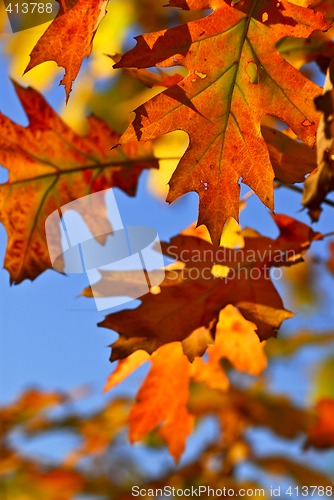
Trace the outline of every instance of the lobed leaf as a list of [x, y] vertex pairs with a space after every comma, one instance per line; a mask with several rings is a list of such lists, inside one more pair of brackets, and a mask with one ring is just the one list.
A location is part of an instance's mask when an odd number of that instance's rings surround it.
[[39, 40], [33, 49], [30, 55], [30, 61], [25, 72], [46, 61], [55, 61], [57, 65], [65, 68], [65, 75], [59, 84], [64, 85], [66, 94], [66, 100], [68, 100], [72, 87], [72, 84], [79, 72], [83, 59], [89, 56], [91, 52], [93, 38], [99, 23], [105, 14], [107, 1], [95, 0], [62, 0], [60, 3], [60, 8], [56, 17]]
[[238, 220], [240, 180], [252, 188], [263, 203], [272, 210], [274, 206], [273, 185], [274, 173], [265, 141], [261, 132], [261, 119], [266, 115], [272, 115], [285, 122], [308, 146], [314, 145], [319, 114], [314, 108], [313, 99], [320, 93], [320, 89], [284, 60], [275, 47], [277, 42], [287, 36], [306, 38], [315, 30], [324, 30], [328, 26], [322, 14], [283, 0], [276, 2], [241, 0], [231, 6], [225, 0], [170, 0], [169, 5], [191, 10], [212, 8], [213, 12], [208, 17], [169, 29], [137, 37], [137, 46], [125, 54], [115, 67], [185, 66], [190, 72], [182, 81], [161, 93], [137, 109], [135, 119], [120, 139], [123, 144], [136, 139], [146, 141], [175, 130], [183, 130], [188, 133], [190, 144], [169, 182], [170, 190], [166, 201], [171, 202], [189, 191], [198, 192], [200, 202], [198, 223], [208, 226], [214, 245], [218, 245], [225, 222], [231, 216]]
[[[287, 216], [275, 216], [275, 221], [280, 231], [279, 235], [275, 240], [261, 236], [253, 231], [244, 230], [245, 247], [237, 249], [221, 248], [216, 251], [209, 242], [197, 237], [180, 235], [172, 239], [170, 243], [161, 245], [166, 256], [183, 262], [183, 268], [166, 271], [165, 279], [160, 286], [162, 292], [156, 295], [150, 293], [142, 297], [142, 303], [137, 309], [121, 311], [107, 316], [99, 325], [117, 331], [121, 337], [116, 343], [118, 357], [125, 357], [135, 350], [149, 348], [148, 352], [153, 352], [159, 345], [176, 341], [185, 341], [190, 335], [194, 338], [201, 327], [209, 331], [211, 336], [202, 336], [199, 345], [202, 353], [202, 342], [215, 336], [216, 326], [220, 311], [229, 303], [237, 307], [246, 319], [256, 325], [259, 338], [263, 340], [276, 335], [277, 330], [285, 319], [291, 317], [292, 313], [284, 309], [283, 303], [270, 278], [270, 271], [272, 267], [288, 266], [301, 261], [303, 253], [307, 250], [312, 241], [321, 237], [319, 233], [315, 233], [307, 226]], [[132, 295], [129, 283], [133, 272], [129, 271], [129, 280], [120, 279], [117, 273], [112, 273], [111, 280], [117, 283], [116, 288], [112, 287], [118, 295]], [[212, 271], [217, 264], [223, 264], [227, 270], [228, 275], [216, 276]], [[104, 282], [102, 278], [100, 285], [102, 291]]]
[[[40, 94], [30, 88], [26, 89], [16, 85], [16, 90], [30, 123], [26, 128], [17, 124], [0, 113], [0, 163], [8, 170], [9, 180], [0, 186], [0, 220], [6, 228], [8, 241], [4, 267], [10, 272], [11, 282], [19, 283], [25, 279], [34, 279], [51, 265], [45, 237], [45, 221], [49, 214], [71, 201], [89, 194], [112, 187], [119, 187], [131, 196], [135, 193], [138, 177], [144, 168], [153, 168], [159, 166], [153, 154], [151, 145], [130, 144], [116, 148], [120, 137], [111, 130], [107, 124], [93, 115], [88, 120], [89, 131], [86, 135], [80, 136], [67, 126], [46, 102]], [[87, 214], [89, 227], [94, 225], [94, 214]], [[106, 230], [111, 230], [110, 224], [105, 220]], [[104, 213], [97, 207], [101, 219]]]

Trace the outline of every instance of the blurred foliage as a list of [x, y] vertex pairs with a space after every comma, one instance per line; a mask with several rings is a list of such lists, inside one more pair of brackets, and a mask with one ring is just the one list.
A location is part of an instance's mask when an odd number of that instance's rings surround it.
[[[326, 448], [334, 443], [333, 411], [334, 398], [320, 401], [315, 409], [298, 408], [285, 396], [270, 394], [264, 385], [252, 384], [246, 388], [231, 386], [227, 391], [212, 389], [205, 384], [193, 383], [191, 390], [189, 409], [196, 417], [197, 427], [209, 415], [213, 415], [218, 425], [216, 434], [195, 457], [180, 465], [163, 471], [159, 479], [150, 476], [128, 445], [126, 434], [127, 418], [132, 403], [130, 399], [119, 397], [110, 401], [100, 410], [85, 415], [73, 409], [73, 396], [57, 393], [48, 393], [33, 389], [27, 391], [11, 404], [0, 408], [0, 490], [2, 498], [24, 500], [69, 500], [79, 494], [92, 494], [99, 498], [121, 500], [130, 499], [132, 486], [139, 485], [147, 490], [169, 486], [184, 489], [201, 485], [219, 489], [225, 488], [263, 488], [266, 492], [265, 499], [270, 497], [267, 485], [268, 478], [283, 478], [297, 485], [322, 486], [332, 486], [331, 477], [316, 467], [310, 467], [305, 460], [298, 459], [292, 456], [261, 454], [250, 438], [251, 429], [268, 429], [275, 439], [284, 439], [287, 446], [302, 439], [305, 445]], [[46, 444], [50, 436], [75, 436], [77, 444], [61, 461], [44, 457], [39, 454], [24, 451], [25, 445], [43, 437]], [[163, 445], [155, 430], [142, 443], [146, 453], [156, 453]], [[243, 480], [239, 470], [246, 464], [253, 470], [253, 479]]]

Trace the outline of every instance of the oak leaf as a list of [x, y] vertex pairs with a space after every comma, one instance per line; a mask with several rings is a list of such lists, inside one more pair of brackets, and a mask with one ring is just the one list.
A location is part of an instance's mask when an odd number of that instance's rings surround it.
[[77, 76], [84, 58], [89, 56], [91, 52], [93, 38], [99, 23], [104, 16], [107, 2], [99, 0], [62, 0], [56, 17], [39, 40], [33, 49], [30, 55], [30, 61], [25, 72], [46, 61], [55, 61], [57, 65], [65, 68], [65, 75], [59, 84], [64, 85], [66, 93], [66, 100], [68, 100], [72, 87], [73, 82]]
[[[167, 270], [163, 281], [160, 286], [162, 292], [156, 295], [148, 294], [142, 297], [142, 303], [137, 309], [121, 311], [107, 316], [99, 325], [117, 331], [120, 335], [120, 339], [116, 341], [117, 353], [120, 357], [125, 357], [136, 349], [145, 349], [148, 344], [151, 353], [159, 345], [175, 341], [183, 341], [200, 328], [204, 328], [214, 337], [220, 311], [228, 304], [236, 306], [245, 318], [256, 325], [259, 338], [263, 340], [276, 335], [277, 330], [285, 319], [291, 317], [292, 313], [284, 309], [283, 303], [270, 278], [270, 268], [275, 267], [288, 266], [301, 261], [302, 256], [312, 241], [321, 237], [319, 233], [315, 233], [306, 225], [284, 215], [277, 215], [274, 219], [280, 231], [279, 235], [276, 239], [266, 238], [251, 230], [244, 230], [245, 247], [236, 249], [220, 248], [216, 251], [209, 242], [197, 237], [180, 235], [173, 238], [169, 244], [162, 244], [162, 249], [166, 255], [183, 263], [180, 269]], [[227, 276], [214, 276], [211, 269], [217, 264], [228, 268]], [[118, 283], [117, 294], [121, 294], [122, 283], [116, 273], [112, 273], [111, 282]], [[128, 286], [125, 293], [129, 293]]]
[[312, 221], [318, 221], [322, 210], [321, 206], [325, 200], [327, 195], [334, 190], [334, 127], [333, 123], [334, 95], [333, 85], [334, 81], [334, 59], [332, 58], [326, 76], [323, 95], [319, 96], [315, 101], [316, 106], [322, 113], [317, 132], [317, 168], [314, 169], [305, 181], [302, 202], [303, 206], [307, 208]]
[[129, 417], [129, 435], [132, 442], [142, 439], [148, 433], [161, 424], [160, 432], [166, 441], [172, 455], [177, 461], [183, 453], [186, 439], [192, 431], [194, 419], [185, 408], [189, 398], [190, 363], [183, 353], [180, 343], [174, 342], [159, 348], [151, 357], [152, 367], [143, 384], [137, 393], [136, 400]]
[[[89, 194], [112, 187], [118, 187], [131, 195], [135, 194], [138, 177], [144, 168], [159, 166], [153, 155], [151, 144], [131, 144], [118, 148], [119, 136], [111, 130], [107, 124], [94, 116], [88, 118], [89, 132], [85, 135], [79, 135], [69, 128], [38, 93], [30, 88], [26, 89], [16, 85], [16, 90], [30, 123], [26, 128], [17, 124], [0, 113], [0, 163], [9, 171], [9, 180], [0, 186], [0, 220], [7, 230], [8, 242], [5, 260], [5, 268], [10, 272], [11, 282], [19, 283], [25, 279], [33, 279], [51, 266], [45, 235], [45, 221], [49, 214], [71, 201]], [[95, 219], [90, 217], [90, 228]]]
[[314, 109], [313, 98], [320, 93], [320, 89], [284, 60], [276, 48], [277, 41], [287, 36], [306, 38], [315, 30], [324, 30], [327, 26], [322, 14], [283, 0], [276, 2], [241, 0], [232, 7], [225, 0], [170, 0], [169, 5], [189, 10], [210, 8], [214, 11], [205, 18], [169, 29], [136, 37], [137, 45], [122, 57], [115, 67], [185, 66], [190, 72], [182, 81], [158, 95], [137, 109], [135, 119], [120, 139], [124, 143], [138, 139], [145, 141], [175, 130], [183, 130], [188, 133], [190, 144], [169, 182], [170, 190], [166, 201], [171, 202], [189, 191], [196, 191], [200, 197], [199, 223], [208, 226], [214, 244], [218, 244], [226, 219], [231, 216], [238, 220], [239, 206], [240, 179], [253, 189], [263, 203], [273, 210], [273, 185], [274, 173], [260, 126], [263, 115], [272, 115], [287, 123], [297, 136], [310, 146], [314, 145], [319, 113]]

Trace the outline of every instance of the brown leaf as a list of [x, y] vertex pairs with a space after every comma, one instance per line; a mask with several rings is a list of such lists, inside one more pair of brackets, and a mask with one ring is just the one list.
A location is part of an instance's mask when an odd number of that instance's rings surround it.
[[305, 182], [305, 176], [313, 170], [316, 164], [316, 155], [315, 150], [308, 147], [302, 143], [292, 139], [287, 135], [270, 127], [265, 126], [261, 127], [262, 134], [267, 144], [271, 162], [275, 173], [275, 177], [287, 184]]
[[[112, 349], [110, 360], [112, 362], [116, 360], [121, 360], [125, 358], [140, 349], [141, 349], [151, 354], [161, 346], [163, 345], [163, 342], [154, 339], [150, 339], [143, 337], [134, 337], [128, 338], [121, 334], [118, 339], [110, 346]], [[195, 330], [185, 339], [181, 342], [183, 353], [187, 356], [190, 361], [194, 360], [196, 356], [202, 356], [207, 349], [207, 346], [213, 343], [213, 338], [209, 328], [202, 327]]]
[[229, 305], [224, 308], [220, 313], [219, 320], [217, 324], [214, 344], [207, 349], [208, 359], [206, 362], [203, 358], [196, 358], [192, 365], [192, 375], [197, 382], [205, 382], [210, 388], [225, 390], [229, 387], [229, 382], [220, 362], [224, 359], [228, 359], [234, 368], [239, 371], [248, 373], [255, 376], [260, 375], [267, 366], [267, 360], [264, 351], [264, 343], [261, 343], [255, 331], [256, 329], [255, 325], [244, 319], [238, 310]]
[[[137, 348], [145, 349], [145, 339], [149, 342], [150, 352], [159, 344], [177, 341], [183, 341], [198, 328], [207, 328], [214, 337], [220, 310], [229, 304], [235, 305], [247, 320], [256, 325], [258, 337], [263, 340], [275, 335], [283, 320], [291, 317], [292, 313], [284, 309], [282, 301], [271, 281], [269, 272], [271, 267], [287, 266], [299, 262], [312, 241], [320, 237], [319, 233], [315, 233], [307, 226], [289, 217], [281, 215], [274, 217], [281, 233], [275, 240], [261, 236], [253, 231], [244, 230], [245, 247], [237, 249], [221, 248], [217, 250], [208, 242], [196, 237], [180, 235], [172, 239], [170, 244], [162, 244], [163, 252], [170, 257], [186, 264], [184, 269], [167, 270], [165, 280], [160, 284], [161, 291], [158, 295], [148, 294], [142, 297], [142, 303], [137, 309], [122, 311], [109, 315], [98, 325], [115, 330], [121, 335], [121, 344], [129, 342], [133, 350], [137, 347], [134, 338], [142, 338]], [[217, 278], [211, 271], [216, 264], [229, 267], [228, 277]], [[119, 280], [118, 294], [121, 293], [122, 286]], [[127, 294], [130, 288], [126, 285]], [[117, 280], [115, 273], [112, 277]]]
[[324, 88], [324, 94], [315, 100], [316, 106], [323, 114], [320, 121], [317, 133], [317, 167], [309, 176], [305, 181], [302, 202], [303, 206], [307, 208], [312, 221], [318, 221], [322, 210], [321, 206], [325, 199], [328, 193], [334, 190], [334, 126], [333, 118], [334, 106], [334, 94], [333, 90], [334, 74], [334, 59], [332, 59], [326, 77]]

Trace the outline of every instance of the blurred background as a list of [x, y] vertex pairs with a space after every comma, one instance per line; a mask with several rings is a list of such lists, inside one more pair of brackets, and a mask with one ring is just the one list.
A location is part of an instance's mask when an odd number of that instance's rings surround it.
[[[88, 284], [85, 274], [64, 276], [49, 269], [33, 282], [25, 281], [18, 286], [10, 286], [8, 271], [0, 271], [0, 416], [3, 425], [0, 434], [3, 456], [0, 460], [1, 499], [129, 498], [132, 484], [158, 487], [168, 484], [183, 488], [187, 485], [205, 484], [235, 488], [264, 486], [269, 498], [270, 487], [282, 487], [281, 498], [299, 498], [302, 486], [319, 485], [326, 489], [315, 491], [311, 498], [330, 496], [334, 475], [334, 428], [329, 426], [334, 414], [334, 287], [333, 249], [328, 238], [313, 244], [305, 262], [284, 270], [284, 279], [274, 281], [287, 308], [297, 315], [283, 324], [278, 340], [270, 339], [266, 345], [268, 368], [258, 377], [242, 374], [229, 365], [225, 367], [231, 381], [231, 389], [223, 395], [199, 385], [193, 388], [191, 407], [197, 418], [196, 429], [179, 464], [175, 464], [158, 434], [154, 432], [141, 443], [131, 446], [127, 439], [126, 419], [130, 405], [148, 369], [146, 364], [110, 393], [103, 393], [103, 387], [114, 366], [109, 361], [110, 345], [117, 337], [116, 333], [96, 326], [107, 314], [96, 310], [94, 301], [79, 296]], [[107, 14], [96, 33], [92, 54], [84, 63], [66, 106], [63, 89], [58, 86], [63, 71], [51, 62], [42, 64], [22, 77], [31, 51], [47, 25], [25, 29], [28, 18], [22, 19], [21, 31], [12, 34], [5, 10], [1, 4], [0, 112], [26, 127], [28, 122], [9, 78], [39, 90], [50, 104], [78, 134], [86, 132], [86, 116], [94, 112], [118, 132], [122, 132], [131, 119], [133, 109], [163, 89], [159, 87], [148, 88], [120, 70], [112, 70], [112, 57], [134, 46], [134, 35], [163, 28], [198, 17], [200, 13], [181, 12], [177, 9], [162, 9], [163, 0], [110, 0]], [[163, 242], [196, 220], [198, 205], [197, 193], [189, 193], [171, 205], [164, 203], [168, 181], [177, 161], [187, 147], [186, 133], [177, 132], [155, 141], [155, 155], [161, 159], [159, 171], [142, 173], [135, 198], [116, 190], [117, 202], [125, 225], [149, 225], [156, 229]], [[267, 209], [243, 186], [240, 225], [253, 227], [265, 236], [277, 237], [277, 229]], [[301, 194], [280, 186], [276, 191], [276, 213], [285, 213], [309, 225], [309, 216], [301, 208]], [[298, 53], [292, 62], [321, 86], [325, 78], [317, 65]], [[325, 205], [320, 220], [312, 229], [326, 233], [333, 231], [333, 207]], [[0, 226], [0, 255], [3, 260], [6, 247], [6, 231]], [[7, 181], [7, 171], [0, 167], [0, 182]], [[324, 434], [331, 437], [325, 445], [320, 439]], [[140, 302], [136, 300], [126, 307], [137, 308]], [[283, 127], [269, 118], [268, 123]]]

